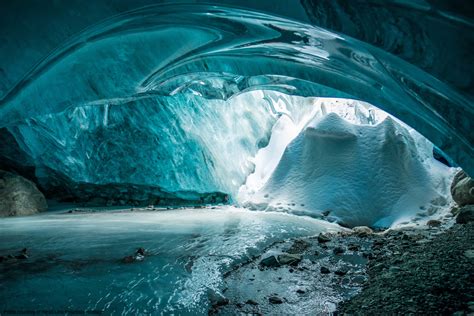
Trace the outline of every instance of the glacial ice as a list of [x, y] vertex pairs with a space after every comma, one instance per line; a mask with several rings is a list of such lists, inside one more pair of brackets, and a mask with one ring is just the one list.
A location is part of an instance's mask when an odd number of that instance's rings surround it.
[[[378, 120], [384, 119], [372, 125], [359, 123], [375, 117], [375, 110], [371, 109], [369, 116], [364, 116], [362, 111], [356, 111], [359, 115], [351, 114], [354, 124], [342, 118], [334, 112], [320, 113], [313, 118], [296, 138], [288, 144], [278, 164], [269, 178], [261, 187], [254, 187], [250, 185], [240, 192], [241, 203], [249, 208], [270, 211], [284, 211], [312, 216], [321, 217], [349, 226], [368, 226], [389, 227], [414, 218], [420, 214], [424, 216], [432, 215], [450, 203], [449, 192], [449, 181], [452, 177], [454, 170], [433, 159], [433, 145], [415, 131], [404, 126], [395, 119], [377, 111]], [[346, 110], [345, 114], [352, 112]]]
[[[67, 29], [57, 28], [58, 18], [51, 11], [38, 13], [32, 8], [18, 10], [23, 4], [5, 4], [3, 12], [20, 15], [3, 19], [7, 50], [2, 49], [0, 73], [0, 167], [17, 171], [38, 182], [47, 195], [87, 201], [99, 196], [101, 200], [118, 197], [120, 203], [169, 199], [199, 200], [215, 194], [225, 201], [225, 193], [237, 198], [241, 191], [249, 192], [262, 187], [276, 167], [287, 144], [296, 137], [316, 109], [313, 101], [297, 101], [309, 97], [329, 97], [362, 100], [381, 108], [410, 125], [436, 145], [435, 151], [445, 154], [469, 173], [474, 171], [474, 145], [471, 59], [465, 57], [472, 47], [473, 26], [469, 19], [458, 18], [436, 5], [415, 5], [403, 2], [387, 3], [391, 10], [363, 1], [345, 6], [335, 3], [303, 1], [279, 6], [257, 3], [237, 7], [203, 4], [169, 4], [140, 7], [129, 3], [113, 8], [106, 4], [77, 4], [52, 4], [55, 10], [71, 14]], [[449, 56], [466, 67], [441, 62], [447, 42], [452, 46]], [[369, 112], [357, 118], [361, 124], [371, 124], [378, 120]], [[33, 26], [44, 31], [45, 40], [37, 41], [37, 33]], [[433, 33], [433, 25], [457, 36], [451, 37], [442, 32]], [[371, 18], [379, 22], [378, 34], [370, 25]], [[52, 24], [38, 23], [46, 15]], [[341, 23], [347, 17], [354, 23]]]
[[[227, 102], [216, 100], [203, 101], [201, 97], [182, 95], [141, 100], [120, 105], [100, 105], [77, 107], [58, 114], [50, 114], [30, 119], [9, 129], [23, 152], [34, 164], [38, 180], [46, 190], [51, 190], [58, 186], [69, 187], [69, 192], [78, 198], [87, 194], [75, 184], [90, 184], [98, 187], [113, 184], [119, 187], [118, 191], [128, 191], [128, 186], [140, 186], [159, 197], [169, 193], [178, 198], [195, 200], [201, 193], [224, 192], [230, 194], [236, 192], [254, 166], [249, 159], [268, 142], [269, 134], [278, 114], [269, 107], [261, 91], [242, 95]], [[142, 199], [135, 194], [120, 194], [106, 189], [103, 198], [119, 198]], [[7, 155], [10, 160], [16, 159]]]
[[[229, 100], [206, 100], [199, 96], [180, 95], [135, 101], [120, 105], [100, 105], [77, 107], [61, 113], [40, 116], [6, 129], [16, 140], [20, 151], [34, 167], [38, 181], [52, 197], [64, 198], [64, 190], [76, 201], [104, 204], [108, 201], [123, 204], [138, 200], [142, 204], [158, 204], [159, 200], [150, 200], [150, 196], [161, 198], [165, 204], [179, 203], [179, 200], [196, 200], [215, 192], [227, 193], [236, 202], [254, 209], [281, 210], [315, 216], [328, 209], [335, 209], [329, 219], [350, 225], [391, 225], [428, 208], [433, 214], [438, 206], [429, 203], [440, 195], [447, 196], [451, 169], [433, 160], [433, 144], [408, 126], [369, 104], [355, 100], [322, 98], [305, 98], [268, 91], [254, 91], [241, 94]], [[2, 153], [10, 160], [15, 160], [14, 151]], [[303, 155], [303, 148], [312, 147], [312, 154]]]
[[[132, 5], [126, 5], [123, 13], [84, 29], [93, 11], [98, 16], [114, 10], [105, 4], [97, 5], [97, 12], [91, 9], [71, 18], [70, 26], [78, 32], [41, 26], [48, 40], [40, 41], [16, 35], [21, 29], [15, 19], [4, 19], [7, 41], [11, 51], [2, 50], [1, 84], [3, 93], [0, 102], [0, 127], [13, 127], [29, 119], [71, 111], [75, 108], [91, 106], [117, 106], [133, 103], [138, 107], [163, 96], [198, 95], [208, 100], [225, 99], [252, 90], [272, 90], [300, 96], [343, 97], [363, 100], [381, 108], [415, 128], [470, 173], [474, 172], [474, 137], [472, 124], [474, 117], [471, 58], [473, 25], [470, 20], [443, 11], [443, 6], [427, 4], [417, 5], [399, 1], [386, 3], [386, 7], [363, 1], [345, 6], [331, 2], [302, 1], [285, 5], [293, 9], [274, 9], [268, 3], [244, 5], [258, 8], [267, 13], [216, 5], [152, 5], [127, 11]], [[34, 63], [21, 48], [24, 42], [33, 56], [43, 53]], [[17, 55], [30, 62], [31, 72], [25, 69]], [[37, 14], [24, 25], [32, 25], [41, 20], [41, 15]], [[59, 29], [70, 35], [61, 43]], [[73, 3], [72, 12], [82, 12], [79, 4]], [[376, 32], [372, 26], [373, 18], [380, 24]], [[352, 23], [341, 23], [346, 18], [351, 19]], [[26, 33], [36, 38], [38, 33]]]

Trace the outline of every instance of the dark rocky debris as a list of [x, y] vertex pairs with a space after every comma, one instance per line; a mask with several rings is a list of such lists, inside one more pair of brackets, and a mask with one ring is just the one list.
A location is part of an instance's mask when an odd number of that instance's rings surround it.
[[396, 232], [389, 234], [385, 237], [377, 237], [377, 241], [373, 245], [373, 258], [368, 265], [368, 270], [369, 279], [360, 293], [348, 301], [339, 304], [339, 314], [347, 315], [472, 315], [474, 303], [474, 222], [463, 225], [455, 225], [443, 233], [428, 235], [428, 234]]

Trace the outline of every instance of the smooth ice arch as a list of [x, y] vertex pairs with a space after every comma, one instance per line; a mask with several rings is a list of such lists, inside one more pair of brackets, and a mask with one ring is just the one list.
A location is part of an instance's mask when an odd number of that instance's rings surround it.
[[[2, 27], [4, 43], [1, 54], [0, 147], [1, 163], [30, 173], [32, 167], [38, 182], [65, 196], [77, 191], [87, 197], [118, 195], [127, 189], [131, 199], [146, 199], [151, 195], [174, 199], [200, 199], [204, 193], [236, 191], [254, 167], [246, 160], [267, 144], [273, 126], [285, 112], [277, 108], [280, 101], [285, 100], [296, 126], [301, 127], [309, 110], [295, 96], [342, 97], [363, 100], [387, 111], [415, 128], [448, 154], [469, 173], [474, 173], [473, 90], [472, 44], [474, 35], [472, 19], [447, 13], [440, 4], [391, 2], [378, 5], [368, 1], [340, 5], [332, 1], [290, 1], [275, 11], [264, 3], [252, 4], [253, 9], [199, 4], [189, 5], [155, 5], [138, 8], [126, 1], [117, 1], [123, 9], [112, 9], [107, 1], [85, 4], [81, 1], [53, 4], [56, 11], [78, 13], [60, 22], [49, 10], [36, 10], [34, 0], [31, 7], [18, 10], [17, 3], [2, 4]], [[104, 20], [111, 12], [122, 13]], [[299, 113], [288, 107], [302, 107]], [[341, 23], [349, 17], [354, 23]], [[373, 29], [374, 20], [380, 27]], [[201, 126], [211, 128], [206, 133]]]
[[[25, 119], [41, 115], [61, 112], [72, 107], [103, 104], [123, 104], [161, 96], [189, 93], [199, 94], [209, 99], [225, 99], [241, 92], [256, 89], [275, 90], [295, 95], [314, 96], [349, 97], [366, 101], [383, 109], [413, 126], [449, 155], [468, 172], [474, 173], [473, 92], [472, 58], [468, 57], [473, 49], [473, 24], [471, 19], [442, 11], [448, 4], [431, 5], [422, 1], [415, 5], [401, 2], [388, 3], [386, 8], [363, 2], [346, 8], [323, 1], [319, 4], [304, 1], [297, 5], [306, 12], [306, 19], [336, 28], [341, 23], [344, 10], [349, 12], [361, 9], [351, 18], [374, 17], [381, 12], [379, 34], [387, 37], [380, 43], [366, 21], [360, 27], [341, 25], [341, 30], [375, 44], [380, 44], [381, 49], [348, 36], [309, 24], [254, 11], [220, 6], [198, 5], [155, 5], [129, 11], [92, 26], [52, 51], [14, 86], [2, 83], [8, 90], [0, 102], [0, 126], [11, 126]], [[15, 58], [15, 52], [3, 50], [2, 60], [9, 61]], [[453, 49], [445, 57], [446, 43], [453, 44]], [[13, 70], [3, 76], [19, 78]], [[447, 33], [433, 33], [432, 29], [444, 29]], [[54, 39], [55, 30], [48, 30], [52, 34], [43, 35]], [[6, 22], [5, 31], [15, 26]], [[404, 31], [407, 36], [400, 36], [399, 31]], [[106, 5], [97, 12], [108, 10]], [[271, 10], [262, 4], [262, 10]], [[8, 37], [16, 36], [14, 30]], [[3, 69], [12, 69], [7, 64]], [[12, 39], [14, 43], [22, 39]]]

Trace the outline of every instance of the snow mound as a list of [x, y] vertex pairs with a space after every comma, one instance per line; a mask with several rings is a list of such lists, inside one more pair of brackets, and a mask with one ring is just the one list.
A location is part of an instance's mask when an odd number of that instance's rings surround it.
[[435, 214], [438, 208], [449, 203], [443, 196], [447, 196], [446, 190], [452, 170], [442, 165], [431, 157], [432, 145], [419, 139], [408, 129], [390, 117], [385, 118], [382, 122], [376, 125], [355, 125], [343, 119], [335, 113], [330, 113], [322, 117], [317, 117], [308, 123], [306, 127], [287, 147], [278, 165], [266, 184], [257, 192], [250, 196], [243, 204], [253, 209], [273, 211], [277, 210], [308, 215], [315, 217], [325, 216], [328, 220], [351, 226], [367, 225], [377, 227], [388, 227], [417, 216], [427, 216]]

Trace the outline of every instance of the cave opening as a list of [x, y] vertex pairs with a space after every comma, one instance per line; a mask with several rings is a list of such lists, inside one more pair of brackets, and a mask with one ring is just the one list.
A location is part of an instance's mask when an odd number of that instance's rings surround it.
[[453, 176], [452, 160], [417, 131], [382, 110], [365, 102], [348, 99], [293, 96], [271, 90], [252, 90], [225, 100], [210, 100], [198, 95], [183, 95], [135, 100], [118, 106], [109, 104], [75, 107], [62, 112], [30, 118], [16, 125], [2, 128], [2, 169], [18, 173], [34, 181], [56, 209], [67, 203], [82, 207], [144, 207], [160, 209], [228, 204], [247, 207], [252, 210], [281, 211], [335, 221], [344, 226], [389, 227], [396, 223], [405, 222], [426, 210], [430, 217], [450, 204], [449, 185]]
[[201, 2], [94, 0], [0, 2], [0, 218], [0, 314], [76, 313], [133, 314], [333, 314], [467, 314], [473, 311], [472, 270], [474, 227], [474, 161], [473, 50], [474, 36], [471, 7], [460, 1], [426, 1], [411, 3], [400, 1], [291, 1], [243, 3], [237, 0]]

